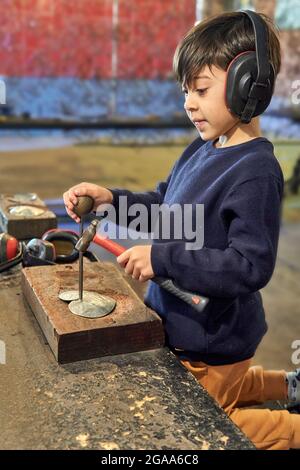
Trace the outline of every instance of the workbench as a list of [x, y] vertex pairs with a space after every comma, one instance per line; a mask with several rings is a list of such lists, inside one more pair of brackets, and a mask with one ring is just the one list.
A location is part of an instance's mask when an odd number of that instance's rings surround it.
[[255, 448], [250, 442], [167, 348], [104, 357], [60, 365], [56, 361], [30, 309], [24, 302], [20, 284], [21, 270], [19, 265], [8, 272], [0, 274], [0, 339], [6, 343], [6, 364], [0, 364], [0, 449], [80, 449], [119, 450], [140, 449], [150, 450], [249, 449]]

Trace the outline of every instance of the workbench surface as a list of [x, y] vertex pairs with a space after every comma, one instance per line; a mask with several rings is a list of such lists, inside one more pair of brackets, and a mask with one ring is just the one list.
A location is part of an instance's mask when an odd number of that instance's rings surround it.
[[209, 396], [192, 375], [181, 365], [173, 354], [166, 348], [143, 352], [119, 355], [61, 365], [57, 364], [30, 309], [24, 302], [20, 284], [20, 268], [16, 267], [8, 273], [0, 274], [0, 339], [6, 343], [6, 364], [0, 364], [0, 449], [92, 449], [111, 450], [144, 449], [148, 450], [177, 449], [186, 450], [209, 449], [250, 449], [254, 447]]

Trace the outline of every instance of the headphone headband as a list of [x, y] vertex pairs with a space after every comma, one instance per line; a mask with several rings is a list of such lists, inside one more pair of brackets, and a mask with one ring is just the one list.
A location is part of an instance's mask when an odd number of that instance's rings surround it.
[[270, 71], [269, 59], [268, 48], [268, 36], [265, 24], [261, 17], [256, 13], [252, 11], [248, 10], [241, 10], [251, 21], [253, 27], [255, 38], [255, 47], [257, 62], [257, 76], [255, 81], [261, 84], [265, 84], [269, 77]]

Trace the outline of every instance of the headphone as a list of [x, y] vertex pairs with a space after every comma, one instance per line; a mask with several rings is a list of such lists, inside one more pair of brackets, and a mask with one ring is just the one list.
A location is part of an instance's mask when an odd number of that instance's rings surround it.
[[73, 231], [56, 229], [51, 229], [43, 234], [42, 239], [44, 242], [52, 244], [54, 246], [55, 258], [55, 263], [71, 263], [77, 260], [79, 256], [79, 252], [74, 248], [79, 239], [79, 235]]
[[23, 253], [23, 244], [19, 243], [17, 239], [6, 233], [0, 233], [0, 272], [7, 270], [20, 263], [22, 259]]
[[[78, 259], [80, 253], [74, 248], [79, 239], [79, 235], [73, 231], [56, 229], [51, 229], [44, 233], [41, 239], [35, 238], [26, 243], [20, 242], [14, 237], [6, 233], [0, 233], [0, 273], [9, 269], [20, 263], [25, 267], [35, 266], [52, 265], [59, 263], [72, 263]], [[97, 260], [96, 256], [90, 251], [86, 251], [83, 255], [93, 262]]]
[[225, 98], [227, 106], [230, 112], [238, 116], [243, 123], [249, 123], [253, 117], [257, 116], [263, 113], [270, 103], [273, 93], [275, 81], [275, 74], [273, 66], [269, 60], [268, 37], [266, 26], [262, 18], [254, 12], [249, 10], [242, 10], [241, 12], [248, 16], [251, 20], [255, 36], [255, 51], [248, 51], [240, 53], [232, 60], [228, 66], [225, 87]]

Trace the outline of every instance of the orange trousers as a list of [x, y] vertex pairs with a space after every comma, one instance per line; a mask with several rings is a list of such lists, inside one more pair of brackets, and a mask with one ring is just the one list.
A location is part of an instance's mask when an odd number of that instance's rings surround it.
[[287, 400], [287, 386], [285, 382], [286, 374], [285, 370], [277, 371], [264, 370], [261, 366], [254, 366], [250, 367], [251, 359], [232, 364], [219, 366], [211, 366], [204, 363], [178, 359], [195, 377], [198, 381], [219, 404], [233, 421], [253, 443], [257, 449], [268, 450], [286, 450], [292, 448], [300, 449], [300, 414], [291, 414], [286, 410], [276, 410], [249, 408], [245, 407], [264, 403], [269, 400]]

